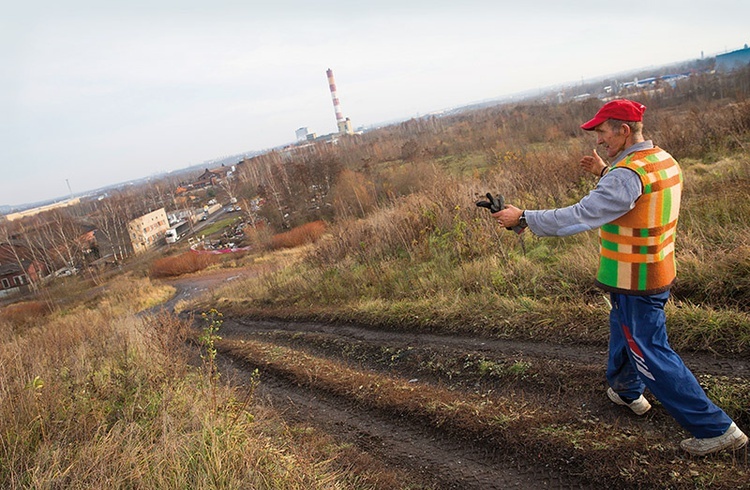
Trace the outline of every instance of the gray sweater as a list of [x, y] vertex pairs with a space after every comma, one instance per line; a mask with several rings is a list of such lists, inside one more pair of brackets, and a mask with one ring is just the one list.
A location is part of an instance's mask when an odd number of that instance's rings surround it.
[[[538, 236], [566, 236], [595, 229], [620, 217], [632, 209], [642, 193], [642, 187], [640, 179], [636, 173], [628, 169], [620, 168], [611, 170], [600, 179], [596, 187], [576, 204], [563, 208], [544, 210], [526, 210], [525, 214], [529, 229]], [[631, 153], [655, 147], [650, 139], [633, 145], [623, 150], [609, 166], [614, 166]]]

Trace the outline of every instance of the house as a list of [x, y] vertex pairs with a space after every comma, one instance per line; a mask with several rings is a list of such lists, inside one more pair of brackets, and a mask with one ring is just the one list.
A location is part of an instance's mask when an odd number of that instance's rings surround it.
[[220, 167], [209, 170], [207, 167], [204, 172], [191, 184], [193, 188], [200, 188], [217, 185], [224, 179], [231, 179], [236, 167], [234, 165], [228, 167], [222, 164]]
[[0, 297], [7, 296], [20, 290], [22, 286], [29, 284], [28, 277], [18, 264], [8, 263], [0, 263]]
[[192, 184], [193, 188], [200, 188], [217, 185], [226, 174], [221, 172], [217, 170], [213, 170], [205, 169], [204, 173], [199, 176]]
[[34, 259], [32, 255], [26, 246], [17, 241], [13, 240], [9, 242], [0, 243], [0, 297], [9, 295], [29, 287], [31, 281], [37, 282], [47, 273], [43, 263]]
[[135, 255], [141, 253], [155, 246], [164, 239], [166, 232], [169, 228], [169, 222], [164, 207], [157, 210], [131, 220], [128, 224], [128, 231]]

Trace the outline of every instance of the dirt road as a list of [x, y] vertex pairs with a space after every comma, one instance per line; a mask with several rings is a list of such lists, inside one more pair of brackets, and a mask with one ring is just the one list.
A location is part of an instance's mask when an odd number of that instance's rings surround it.
[[[335, 391], [318, 373], [294, 374], [283, 365], [264, 360], [261, 356], [241, 356], [230, 348], [223, 349], [223, 364], [229, 377], [241, 384], [256, 367], [261, 373], [261, 384], [256, 394], [259, 401], [272, 405], [292, 424], [309, 424], [409, 474], [416, 487], [448, 489], [560, 488], [598, 488], [615, 481], [619, 488], [638, 488], [658, 477], [659, 465], [673, 464], [677, 476], [661, 488], [695, 488], [697, 475], [727, 461], [701, 463], [690, 460], [676, 448], [680, 439], [686, 435], [657, 403], [647, 417], [639, 418], [606, 400], [604, 376], [607, 346], [567, 345], [407, 332], [369, 328], [363, 325], [335, 325], [238, 318], [225, 319], [220, 333], [228, 344], [249, 342], [283, 348], [298, 355], [337, 363], [350, 369], [413, 385], [417, 389], [432, 387], [469, 396], [487, 396], [487, 402], [504, 403], [523, 401], [531, 412], [544, 412], [544, 423], [530, 422], [529, 429], [490, 433], [468, 430], [450, 420], [438, 423], [417, 414]], [[569, 440], [560, 440], [551, 428], [558, 427], [604, 427], [633, 442], [620, 454], [598, 453], [595, 447], [585, 449], [596, 458], [581, 460], [581, 451], [573, 451]], [[724, 359], [706, 355], [686, 354], [682, 357], [696, 374], [750, 379], [750, 360], [740, 358]], [[237, 271], [224, 271], [215, 274], [171, 281], [178, 291], [175, 301], [202, 293], [239, 276]], [[746, 453], [744, 462], [732, 458], [728, 472], [747, 472]], [[652, 464], [657, 474], [641, 480], [627, 472], [637, 473]], [[737, 488], [737, 480], [714, 482], [714, 488]], [[658, 449], [640, 451], [639, 442], [647, 441]], [[540, 443], [539, 432], [550, 433], [549, 443]], [[537, 435], [533, 440], [525, 441], [532, 433]]]

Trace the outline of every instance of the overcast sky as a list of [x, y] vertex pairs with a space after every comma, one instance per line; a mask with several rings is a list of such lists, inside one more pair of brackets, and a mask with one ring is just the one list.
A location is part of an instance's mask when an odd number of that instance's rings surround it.
[[325, 69], [333, 69], [343, 112], [358, 128], [547, 86], [584, 80], [629, 70], [709, 56], [743, 47], [750, 39], [750, 1], [742, 0], [623, 2], [612, 1], [394, 0], [379, 1], [189, 0], [43, 0], [23, 1], [3, 0], [0, 21], [0, 204], [15, 205], [68, 195], [68, 183], [75, 193], [248, 151], [265, 149], [295, 141], [295, 130], [304, 126], [320, 135], [337, 130]]

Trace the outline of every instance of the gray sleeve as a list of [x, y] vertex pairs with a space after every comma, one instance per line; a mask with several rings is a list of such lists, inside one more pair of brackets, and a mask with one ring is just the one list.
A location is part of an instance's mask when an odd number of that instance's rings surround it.
[[642, 193], [641, 181], [636, 173], [628, 169], [619, 168], [612, 170], [601, 179], [596, 187], [580, 201], [574, 205], [563, 208], [544, 210], [526, 210], [526, 218], [529, 229], [538, 236], [566, 236], [591, 230], [613, 221], [631, 210]]

